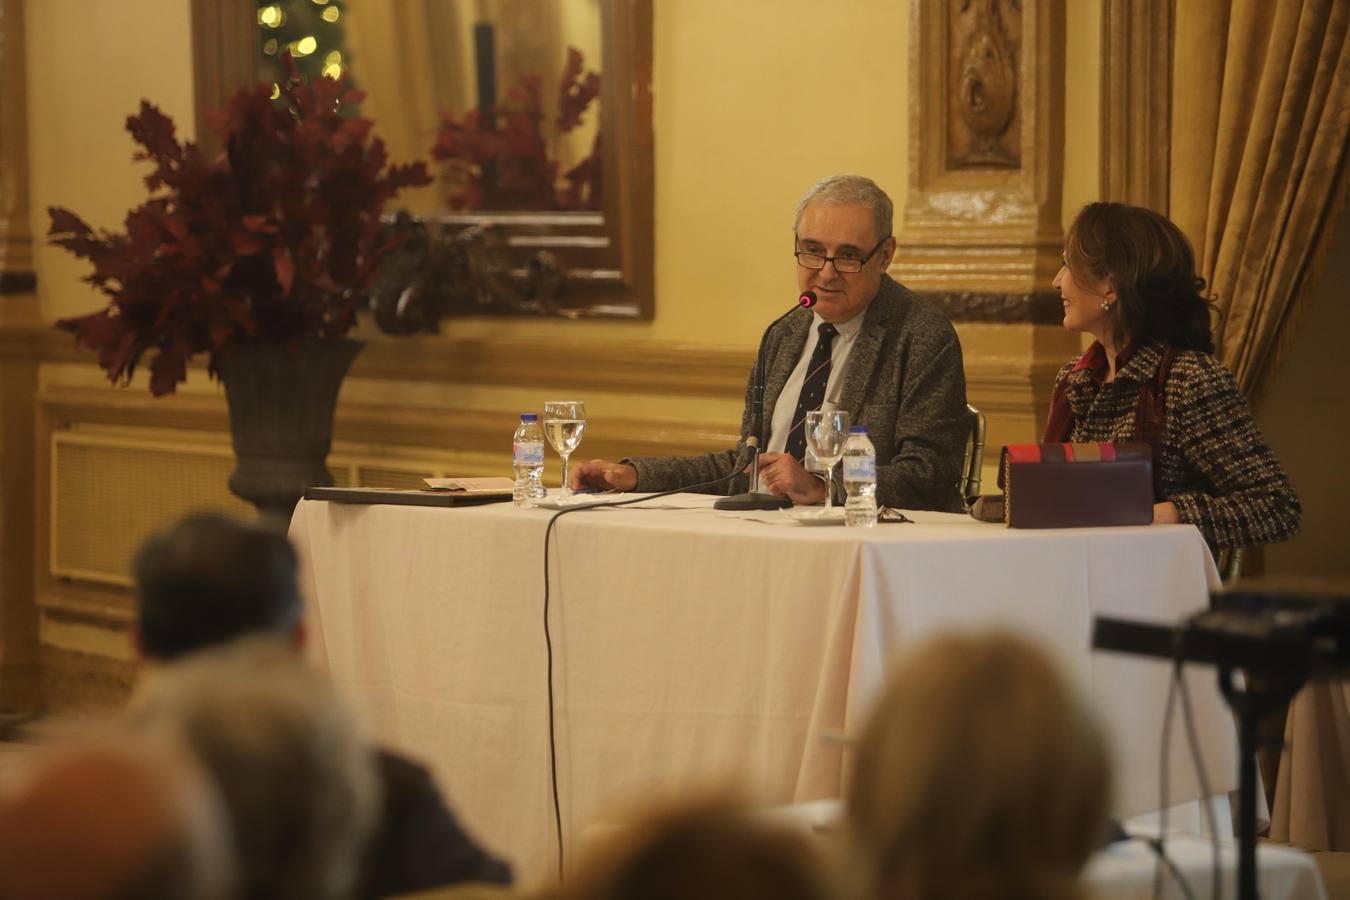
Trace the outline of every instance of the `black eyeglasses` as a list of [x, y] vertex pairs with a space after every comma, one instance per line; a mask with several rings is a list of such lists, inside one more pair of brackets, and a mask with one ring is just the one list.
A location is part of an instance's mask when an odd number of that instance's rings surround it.
[[812, 252], [796, 250], [796, 238], [794, 234], [794, 255], [801, 267], [813, 270], [823, 269], [826, 263], [832, 263], [836, 271], [840, 273], [856, 273], [862, 270], [863, 266], [874, 256], [889, 239], [889, 236], [883, 239], [869, 252], [861, 258], [852, 256], [839, 256], [831, 257]]

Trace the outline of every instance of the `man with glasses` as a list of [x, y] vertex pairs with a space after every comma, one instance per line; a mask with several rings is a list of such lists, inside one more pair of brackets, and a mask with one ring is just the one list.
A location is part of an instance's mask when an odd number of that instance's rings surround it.
[[[818, 300], [813, 310], [797, 309], [775, 325], [765, 338], [767, 452], [761, 456], [760, 489], [807, 505], [825, 501], [826, 483], [805, 469], [805, 413], [823, 406], [848, 411], [852, 423], [866, 425], [877, 452], [877, 504], [908, 509], [962, 510], [958, 484], [969, 423], [960, 343], [948, 318], [935, 306], [886, 275], [897, 245], [892, 233], [893, 204], [872, 180], [859, 176], [831, 176], [814, 185], [798, 204], [793, 235], [799, 290], [814, 292]], [[747, 476], [728, 479], [737, 463], [745, 465], [744, 440], [753, 420], [752, 388], [748, 386], [740, 447], [694, 457], [627, 458], [618, 463], [596, 460], [573, 466], [571, 479], [574, 489], [660, 491], [726, 479], [713, 490], [734, 494], [747, 490]], [[842, 483], [835, 477], [836, 500], [842, 500]]]

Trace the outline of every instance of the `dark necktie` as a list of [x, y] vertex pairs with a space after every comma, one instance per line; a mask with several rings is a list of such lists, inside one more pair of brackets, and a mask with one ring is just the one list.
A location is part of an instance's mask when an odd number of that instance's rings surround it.
[[832, 323], [824, 322], [818, 327], [819, 337], [809, 362], [806, 376], [803, 383], [785, 446], [785, 452], [803, 463], [806, 454], [805, 421], [807, 412], [819, 409], [823, 400], [831, 369], [832, 340], [839, 333]]

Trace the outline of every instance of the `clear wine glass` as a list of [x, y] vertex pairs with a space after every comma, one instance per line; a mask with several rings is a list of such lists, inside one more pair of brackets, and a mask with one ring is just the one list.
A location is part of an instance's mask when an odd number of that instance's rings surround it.
[[559, 454], [562, 460], [562, 484], [559, 496], [559, 501], [568, 501], [572, 495], [569, 483], [569, 457], [580, 443], [586, 424], [585, 404], [580, 401], [547, 401], [544, 405], [544, 428], [548, 441]]
[[832, 510], [832, 468], [842, 457], [850, 426], [848, 412], [832, 409], [823, 409], [806, 412], [805, 431], [806, 440], [825, 476], [826, 496], [825, 510], [820, 515], [829, 516]]

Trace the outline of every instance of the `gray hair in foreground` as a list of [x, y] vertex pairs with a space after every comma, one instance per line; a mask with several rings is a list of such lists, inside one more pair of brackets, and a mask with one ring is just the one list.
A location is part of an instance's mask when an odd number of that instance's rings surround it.
[[870, 178], [857, 175], [831, 175], [817, 182], [803, 195], [796, 208], [793, 227], [795, 232], [808, 205], [814, 202], [837, 205], [859, 204], [868, 206], [873, 213], [878, 241], [892, 235], [894, 206], [888, 195]]
[[336, 900], [349, 896], [357, 881], [359, 864], [378, 817], [380, 793], [370, 754], [333, 687], [285, 642], [271, 637], [253, 637], [192, 654], [166, 668], [149, 684], [130, 713], [133, 726], [150, 735], [164, 734], [184, 740], [214, 779], [227, 809], [240, 865], [240, 895], [261, 900], [304, 897], [313, 900]]

